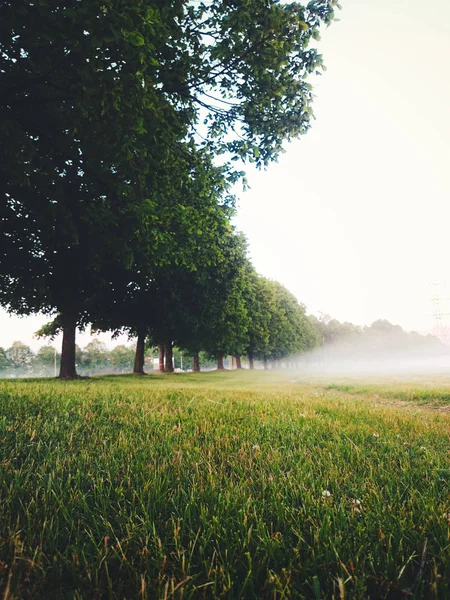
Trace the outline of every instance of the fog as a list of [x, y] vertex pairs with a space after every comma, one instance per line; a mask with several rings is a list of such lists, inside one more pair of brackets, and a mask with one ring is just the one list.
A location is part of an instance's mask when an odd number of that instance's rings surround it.
[[445, 374], [450, 374], [450, 348], [438, 340], [437, 342], [419, 347], [413, 344], [409, 347], [396, 348], [368, 346], [366, 342], [340, 343], [329, 346], [323, 346], [300, 356], [293, 357], [285, 362], [286, 366], [305, 373], [338, 374], [367, 375], [396, 375]]

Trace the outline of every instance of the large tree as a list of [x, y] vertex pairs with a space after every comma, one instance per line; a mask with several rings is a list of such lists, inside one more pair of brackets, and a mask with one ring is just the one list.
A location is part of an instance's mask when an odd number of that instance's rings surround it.
[[246, 270], [244, 293], [245, 304], [248, 316], [248, 321], [246, 347], [246, 352], [248, 357], [250, 370], [254, 368], [254, 358], [263, 358], [269, 346], [271, 335], [271, 321], [276, 308], [276, 302], [272, 284], [269, 280], [259, 276], [251, 265], [249, 264]]
[[[319, 38], [319, 28], [322, 23], [329, 24], [334, 16], [335, 0], [311, 0], [306, 6], [298, 2], [281, 3], [277, 0], [210, 0], [206, 2], [194, 3], [185, 0], [180, 14], [178, 43], [173, 44], [170, 54], [172, 80], [162, 87], [162, 92], [184, 104], [189, 103], [195, 111], [194, 124], [204, 119], [207, 130], [207, 142], [217, 152], [229, 151], [235, 156], [254, 161], [261, 166], [276, 158], [282, 147], [283, 140], [296, 137], [308, 131], [312, 118], [312, 88], [306, 77], [322, 67], [322, 59], [317, 50], [310, 45], [311, 40]], [[181, 69], [189, 62], [189, 69]]]
[[[0, 175], [4, 199], [0, 214], [5, 253], [0, 269], [0, 300], [8, 309], [23, 314], [38, 311], [59, 313], [59, 322], [64, 332], [60, 376], [75, 377], [75, 330], [77, 325], [90, 320], [90, 302], [98, 286], [108, 282], [117, 265], [129, 263], [131, 258], [130, 239], [140, 233], [156, 211], [147, 199], [150, 182], [147, 173], [165, 164], [172, 153], [168, 145], [185, 134], [185, 127], [167, 101], [157, 93], [156, 57], [165, 45], [175, 18], [173, 9], [161, 11], [137, 0], [118, 11], [108, 2], [81, 3], [76, 1], [32, 3], [20, 1], [3, 3], [0, 12], [0, 67], [3, 84], [0, 102], [0, 134], [2, 141]], [[146, 231], [147, 244], [155, 241]]]

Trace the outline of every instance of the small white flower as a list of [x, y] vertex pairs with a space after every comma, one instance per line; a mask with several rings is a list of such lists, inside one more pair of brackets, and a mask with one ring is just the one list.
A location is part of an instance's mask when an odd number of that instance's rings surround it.
[[403, 441], [403, 445], [405, 446], [409, 446], [409, 443], [405, 441], [404, 443]]
[[421, 446], [420, 449], [422, 450], [426, 450], [426, 447], [425, 446]]
[[378, 438], [380, 437], [379, 433], [375, 433], [377, 432], [373, 433], [373, 437]]
[[255, 444], [252, 446], [252, 450], [255, 452], [259, 452], [260, 450], [260, 446], [259, 444]]
[[323, 490], [322, 492], [322, 496], [325, 497], [329, 497], [331, 496], [331, 492], [328, 490]]

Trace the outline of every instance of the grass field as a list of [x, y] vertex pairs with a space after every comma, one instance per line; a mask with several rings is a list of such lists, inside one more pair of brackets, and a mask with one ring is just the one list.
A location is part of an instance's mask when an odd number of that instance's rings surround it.
[[0, 599], [83, 598], [250, 598], [367, 599], [450, 599], [450, 379], [426, 377], [422, 380], [333, 379], [248, 371], [240, 372], [95, 378], [66, 383], [46, 380], [0, 381]]

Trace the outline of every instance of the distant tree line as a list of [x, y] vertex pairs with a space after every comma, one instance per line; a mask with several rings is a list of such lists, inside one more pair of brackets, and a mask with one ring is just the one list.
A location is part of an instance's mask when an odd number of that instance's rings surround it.
[[334, 362], [389, 361], [407, 359], [443, 356], [450, 354], [450, 348], [435, 336], [430, 334], [422, 335], [414, 331], [406, 332], [398, 325], [393, 325], [389, 321], [380, 319], [374, 322], [369, 326], [358, 326], [348, 322], [341, 323], [327, 315], [322, 314], [319, 318], [313, 316], [309, 317], [320, 339], [321, 350], [308, 357], [315, 362]]
[[[406, 332], [401, 327], [382, 320], [375, 321], [371, 326], [357, 326], [347, 322], [341, 323], [325, 314], [318, 318], [311, 315], [305, 316], [304, 310], [286, 289], [275, 282], [261, 278], [255, 278], [255, 283], [279, 293], [286, 303], [277, 314], [264, 308], [258, 311], [252, 306], [259, 319], [247, 319], [245, 360], [245, 368], [254, 368], [256, 360], [259, 368], [272, 369], [298, 367], [313, 363], [323, 364], [333, 363], [393, 360], [417, 358], [431, 358], [450, 354], [450, 348], [433, 335], [422, 335], [416, 332]], [[172, 346], [169, 353], [163, 348], [152, 345], [150, 336], [145, 341], [143, 365], [144, 370], [166, 372], [221, 368], [238, 369], [242, 367], [241, 354], [232, 355], [224, 351], [219, 362], [216, 354], [203, 350], [192, 352], [190, 347]], [[0, 377], [52, 377], [59, 368], [61, 355], [52, 345], [41, 346], [35, 354], [26, 344], [16, 340], [8, 349], [0, 348]], [[76, 367], [80, 375], [105, 374], [112, 373], [123, 374], [131, 372], [134, 368], [136, 349], [133, 345], [120, 344], [110, 349], [102, 342], [95, 338], [83, 348], [76, 346]], [[274, 296], [267, 295], [265, 300], [274, 300]], [[258, 297], [262, 307], [263, 294]], [[290, 320], [287, 306], [291, 309]]]
[[[7, 377], [52, 377], [59, 369], [61, 354], [51, 345], [41, 346], [35, 354], [29, 346], [19, 341], [15, 341], [8, 349], [0, 348], [0, 376]], [[104, 371], [122, 373], [129, 372], [133, 364], [134, 350], [131, 346], [119, 345], [109, 350], [106, 345], [97, 339], [93, 339], [82, 349], [76, 346], [76, 356], [77, 366], [81, 373], [100, 372]]]

